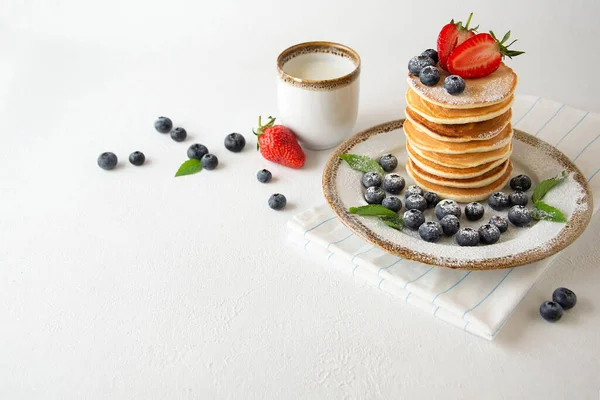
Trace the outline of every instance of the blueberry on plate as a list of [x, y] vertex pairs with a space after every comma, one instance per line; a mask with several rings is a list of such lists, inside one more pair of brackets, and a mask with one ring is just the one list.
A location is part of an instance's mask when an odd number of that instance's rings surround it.
[[520, 191], [516, 191], [509, 194], [509, 201], [511, 206], [517, 205], [526, 206], [528, 203], [528, 197], [524, 192]]
[[233, 152], [240, 152], [245, 146], [246, 142], [244, 136], [238, 133], [230, 133], [225, 137], [224, 142], [224, 146], [229, 150]]
[[412, 230], [416, 230], [425, 222], [425, 218], [424, 213], [417, 209], [412, 209], [406, 211], [403, 216], [404, 223], [408, 228]]
[[439, 202], [435, 207], [435, 216], [439, 221], [447, 215], [454, 215], [459, 219], [461, 215], [461, 209], [459, 205], [453, 200], [448, 199], [444, 199]]
[[530, 189], [532, 185], [532, 182], [530, 178], [526, 175], [521, 174], [514, 177], [510, 180], [510, 186], [513, 190], [518, 191], [526, 191]]
[[272, 178], [272, 174], [269, 170], [265, 169], [262, 169], [257, 172], [257, 180], [262, 183], [268, 183]]
[[283, 209], [286, 205], [287, 204], [287, 200], [285, 196], [283, 194], [275, 193], [269, 197], [268, 202], [269, 207], [275, 210], [279, 210]]
[[189, 159], [196, 159], [201, 160], [203, 156], [209, 153], [209, 151], [206, 146], [196, 143], [197, 144], [193, 144], [188, 148], [187, 153], [187, 155]]
[[129, 159], [130, 163], [136, 166], [140, 166], [144, 164], [145, 160], [145, 156], [142, 152], [138, 151], [135, 151], [129, 155]]
[[421, 70], [421, 72], [419, 76], [421, 83], [427, 86], [435, 86], [440, 80], [440, 73], [438, 69], [434, 66], [427, 66]]
[[396, 212], [400, 211], [402, 207], [402, 203], [400, 199], [398, 197], [392, 196], [388, 196], [390, 197], [385, 197], [382, 202], [382, 206], [386, 208], [395, 212]]
[[407, 187], [404, 195], [405, 197], [406, 198], [412, 195], [418, 195], [422, 196], [424, 193], [422, 188], [416, 185], [411, 185]]
[[209, 170], [213, 170], [217, 167], [218, 163], [218, 159], [215, 155], [208, 153], [203, 156], [201, 160], [201, 164], [204, 169]]
[[489, 224], [495, 225], [500, 231], [502, 233], [506, 232], [508, 228], [508, 224], [509, 222], [507, 218], [497, 215], [493, 216], [492, 216], [488, 222], [489, 222]]
[[540, 314], [546, 321], [553, 322], [557, 321], [562, 317], [563, 313], [563, 309], [560, 304], [553, 301], [546, 301], [542, 303], [539, 309]]
[[160, 133], [161, 133], [165, 134], [170, 132], [173, 126], [171, 119], [161, 116], [155, 121], [154, 126], [156, 130]]
[[405, 205], [407, 210], [416, 209], [417, 209], [423, 212], [427, 209], [427, 202], [423, 196], [419, 195], [410, 195], [412, 196], [408, 196], [405, 200]]
[[436, 64], [439, 62], [439, 56], [437, 51], [433, 49], [427, 49], [421, 53], [422, 56], [426, 56], [431, 58]]
[[455, 240], [459, 246], [477, 246], [480, 241], [479, 232], [469, 227], [460, 228], [456, 235]]
[[532, 216], [530, 210], [524, 206], [518, 205], [514, 205], [516, 206], [511, 207], [508, 213], [508, 218], [510, 222], [516, 226], [521, 227], [528, 225], [532, 221]]
[[372, 186], [367, 188], [364, 194], [364, 197], [368, 204], [381, 204], [383, 200], [386, 196], [385, 191], [380, 187]]
[[499, 229], [494, 225], [490, 224], [486, 224], [481, 226], [478, 231], [481, 243], [489, 245], [489, 244], [493, 244], [497, 242], [500, 238], [501, 233]]
[[427, 202], [427, 208], [432, 208], [436, 206], [440, 201], [440, 199], [439, 195], [433, 192], [424, 192], [423, 196], [426, 200]]
[[420, 237], [424, 240], [428, 242], [436, 242], [442, 237], [443, 231], [441, 226], [439, 222], [433, 221], [428, 221], [422, 224], [421, 224], [418, 230]]
[[184, 128], [178, 127], [171, 131], [170, 135], [173, 140], [177, 142], [181, 142], [185, 140], [187, 136], [187, 132]]
[[504, 193], [502, 192], [494, 192], [488, 199], [488, 203], [491, 208], [497, 211], [500, 211], [509, 207], [510, 203], [509, 197]]
[[453, 95], [457, 95], [461, 93], [465, 90], [466, 85], [464, 79], [457, 75], [450, 75], [445, 78], [444, 83], [444, 87], [449, 94]]
[[466, 218], [470, 221], [476, 221], [482, 218], [484, 214], [484, 206], [477, 202], [470, 202], [472, 203], [468, 203], [465, 207], [465, 214]]
[[405, 181], [403, 177], [396, 173], [392, 173], [385, 176], [383, 180], [383, 189], [391, 194], [399, 194], [404, 189], [405, 185]]
[[450, 214], [445, 216], [440, 220], [440, 224], [442, 228], [443, 232], [446, 236], [451, 236], [457, 233], [460, 227], [459, 218], [454, 215]]
[[390, 172], [394, 170], [397, 166], [398, 165], [398, 161], [396, 157], [391, 154], [388, 153], [381, 156], [378, 162], [385, 172]]
[[408, 66], [409, 71], [412, 75], [419, 76], [423, 68], [429, 66], [433, 66], [436, 64], [434, 60], [427, 56], [419, 55], [421, 56], [416, 56], [410, 59]]
[[563, 287], [559, 287], [553, 292], [552, 296], [552, 300], [560, 305], [564, 310], [568, 310], [572, 308], [576, 305], [577, 301], [577, 297], [575, 293], [569, 289]]
[[114, 153], [110, 152], [104, 152], [98, 157], [97, 162], [99, 167], [105, 170], [111, 170], [117, 165], [118, 159], [116, 155]]
[[383, 178], [382, 177], [378, 172], [375, 172], [371, 171], [373, 172], [368, 172], [362, 175], [362, 185], [366, 188], [372, 187], [374, 186], [378, 187], [381, 186]]

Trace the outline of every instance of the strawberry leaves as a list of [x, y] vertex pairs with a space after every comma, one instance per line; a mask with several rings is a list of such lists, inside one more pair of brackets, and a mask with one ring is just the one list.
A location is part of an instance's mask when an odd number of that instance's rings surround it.
[[508, 48], [518, 40], [514, 39], [511, 43], [507, 45], [503, 44], [510, 38], [511, 31], [509, 30], [504, 36], [501, 41], [498, 40], [493, 31], [490, 30], [490, 34], [493, 38], [498, 44], [500, 53], [502, 54], [502, 57], [506, 56], [510, 58], [526, 53], [523, 51], [511, 50]]

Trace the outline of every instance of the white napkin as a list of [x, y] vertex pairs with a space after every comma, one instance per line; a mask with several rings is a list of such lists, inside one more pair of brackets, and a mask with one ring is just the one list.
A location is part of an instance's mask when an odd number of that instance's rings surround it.
[[[359, 238], [346, 228], [335, 216], [326, 203], [298, 214], [289, 223], [289, 241], [304, 249], [306, 253], [320, 260], [325, 264], [333, 264], [348, 273], [364, 279], [380, 289], [400, 298], [405, 302], [416, 306], [438, 318], [467, 331], [490, 340], [494, 338], [540, 276], [553, 261], [554, 257], [529, 265], [512, 269], [492, 271], [467, 271], [438, 268], [399, 258], [384, 252]], [[531, 96], [517, 96], [513, 106], [513, 126], [539, 137], [558, 148], [576, 163], [590, 183], [593, 195], [597, 200], [600, 190], [600, 160], [600, 115], [582, 111], [553, 101]], [[598, 200], [594, 207], [594, 214], [600, 205]]]

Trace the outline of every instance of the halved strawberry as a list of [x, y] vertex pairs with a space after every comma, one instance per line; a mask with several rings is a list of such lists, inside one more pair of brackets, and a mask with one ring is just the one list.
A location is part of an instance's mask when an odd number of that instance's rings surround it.
[[447, 71], [447, 61], [453, 49], [475, 35], [475, 32], [478, 28], [478, 26], [474, 28], [469, 28], [469, 26], [473, 13], [470, 13], [467, 23], [464, 27], [461, 21], [455, 23], [453, 20], [448, 24], [443, 27], [438, 36], [437, 44], [437, 48], [439, 59], [439, 65]]
[[498, 69], [502, 60], [506, 55], [510, 58], [524, 53], [523, 51], [509, 50], [508, 47], [518, 40], [515, 40], [507, 45], [503, 45], [510, 37], [510, 31], [507, 32], [501, 42], [497, 39], [492, 31], [489, 33], [481, 33], [474, 36], [455, 48], [452, 52], [447, 62], [448, 71], [453, 74], [458, 75], [464, 78], [480, 78], [489, 75]]

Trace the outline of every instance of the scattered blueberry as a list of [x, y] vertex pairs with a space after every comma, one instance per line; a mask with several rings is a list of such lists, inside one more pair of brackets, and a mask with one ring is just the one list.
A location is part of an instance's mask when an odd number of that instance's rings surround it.
[[364, 197], [366, 201], [370, 204], [382, 204], [383, 199], [386, 197], [385, 191], [380, 187], [372, 186], [367, 188], [364, 194]]
[[505, 193], [501, 192], [494, 192], [488, 199], [488, 203], [491, 208], [497, 211], [499, 211], [508, 208], [510, 204], [510, 202], [509, 198]]
[[424, 192], [423, 197], [426, 199], [427, 203], [427, 208], [432, 208], [436, 206], [440, 201], [440, 198], [438, 194], [431, 192]]
[[378, 172], [375, 172], [371, 171], [373, 172], [368, 172], [362, 175], [362, 185], [366, 188], [372, 187], [374, 186], [378, 187], [381, 186], [383, 178], [382, 177]]
[[464, 79], [457, 75], [451, 75], [446, 77], [444, 81], [444, 87], [448, 93], [452, 95], [456, 95], [462, 93], [465, 89], [466, 85]]
[[460, 228], [456, 236], [456, 241], [458, 245], [463, 246], [475, 246], [479, 243], [480, 239], [478, 231], [474, 230], [475, 229], [468, 227]]
[[528, 197], [524, 192], [520, 191], [516, 191], [509, 194], [509, 199], [511, 207], [512, 206], [517, 205], [526, 206], [528, 203]]
[[172, 122], [169, 118], [160, 116], [156, 121], [155, 120], [154, 126], [156, 130], [160, 133], [161, 133], [165, 134], [170, 132], [173, 126]]
[[427, 209], [427, 202], [423, 196], [419, 195], [412, 195], [405, 198], [405, 206], [407, 210], [416, 209], [417, 209], [423, 212]]
[[392, 173], [385, 176], [383, 180], [383, 189], [388, 192], [392, 194], [398, 194], [404, 189], [405, 185], [405, 181], [403, 177], [395, 173]]
[[562, 317], [563, 313], [563, 309], [560, 304], [553, 301], [546, 301], [542, 303], [539, 309], [540, 315], [546, 320], [550, 322], [556, 322]]
[[209, 151], [206, 146], [196, 143], [197, 144], [193, 144], [188, 148], [187, 153], [187, 155], [189, 159], [196, 159], [201, 160], [203, 156], [209, 153]]
[[440, 73], [438, 69], [434, 66], [427, 66], [421, 70], [421, 72], [419, 76], [421, 83], [427, 86], [435, 86], [440, 80]]
[[104, 152], [98, 157], [97, 162], [99, 167], [105, 170], [111, 170], [116, 166], [118, 161], [117, 157], [114, 153], [110, 152]]
[[433, 66], [436, 64], [434, 60], [427, 56], [419, 55], [421, 56], [416, 56], [410, 59], [408, 66], [409, 71], [412, 75], [419, 76], [423, 68], [429, 66]]
[[552, 300], [560, 305], [564, 310], [568, 310], [572, 308], [576, 305], [577, 301], [577, 297], [575, 293], [569, 289], [563, 287], [559, 287], [554, 291], [552, 296]]
[[257, 172], [257, 180], [262, 183], [268, 183], [272, 178], [272, 174], [269, 170], [265, 169], [262, 169]]
[[269, 207], [275, 210], [279, 210], [283, 209], [286, 205], [287, 201], [286, 197], [282, 194], [277, 193], [272, 195], [268, 198], [268, 203]]
[[136, 166], [140, 166], [144, 164], [145, 160], [145, 156], [142, 152], [138, 151], [135, 151], [129, 155], [129, 159], [130, 163]]
[[439, 222], [433, 221], [428, 221], [420, 225], [418, 230], [420, 237], [424, 240], [428, 242], [437, 242], [441, 238], [443, 233], [442, 227]]
[[400, 211], [402, 207], [402, 203], [400, 199], [398, 197], [392, 196], [388, 196], [390, 197], [385, 197], [382, 202], [382, 206], [395, 212], [396, 212]]
[[218, 163], [218, 159], [215, 155], [208, 153], [203, 156], [201, 160], [201, 164], [204, 169], [209, 170], [213, 170], [217, 167]]
[[398, 165], [398, 161], [396, 157], [391, 154], [388, 153], [381, 156], [379, 160], [379, 164], [380, 164], [384, 171], [389, 172], [393, 171], [397, 166]]
[[170, 134], [172, 139], [177, 142], [181, 142], [185, 140], [187, 136], [187, 133], [185, 129], [180, 127], [178, 127], [173, 130], [172, 130]]
[[424, 193], [422, 188], [416, 185], [411, 185], [407, 187], [404, 195], [405, 197], [406, 198], [412, 195], [418, 195], [423, 196]]
[[514, 177], [510, 180], [510, 186], [513, 190], [518, 191], [526, 191], [530, 189], [532, 185], [532, 182], [530, 178], [526, 175], [521, 174]]
[[500, 231], [502, 233], [506, 232], [508, 228], [508, 219], [504, 217], [497, 215], [490, 217], [489, 224], [495, 225]]
[[440, 220], [447, 215], [454, 215], [459, 219], [461, 215], [461, 209], [459, 205], [454, 200], [446, 199], [440, 201], [435, 208], [435, 215], [438, 220]]
[[439, 62], [439, 58], [438, 53], [436, 50], [432, 49], [427, 49], [420, 54], [423, 56], [427, 56], [434, 60], [434, 62], [437, 64]]
[[496, 243], [499, 239], [501, 234], [500, 230], [494, 225], [490, 224], [486, 224], [481, 226], [478, 231], [480, 238], [481, 243], [486, 244], [492, 244]]
[[532, 218], [531, 213], [529, 209], [523, 206], [519, 205], [514, 205], [516, 206], [511, 207], [508, 213], [508, 218], [511, 223], [519, 227], [522, 227], [527, 225], [531, 222]]
[[483, 205], [477, 202], [470, 202], [472, 203], [468, 203], [465, 207], [465, 215], [468, 220], [472, 221], [476, 221], [482, 218], [484, 214], [484, 209]]
[[225, 137], [224, 142], [225, 147], [229, 150], [233, 152], [240, 152], [245, 146], [246, 142], [244, 136], [238, 133], [230, 133]]
[[424, 213], [417, 209], [412, 209], [406, 211], [403, 216], [404, 223], [409, 229], [416, 230], [425, 222], [425, 218]]
[[451, 236], [457, 233], [460, 227], [459, 218], [452, 214], [448, 214], [441, 219], [440, 222], [444, 235]]

